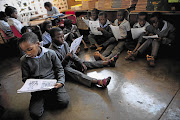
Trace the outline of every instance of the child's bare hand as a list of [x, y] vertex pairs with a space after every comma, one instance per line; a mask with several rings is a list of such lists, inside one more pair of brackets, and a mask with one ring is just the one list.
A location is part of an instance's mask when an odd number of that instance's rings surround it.
[[82, 68], [82, 70], [84, 73], [87, 69], [86, 65], [83, 63], [81, 64]]
[[54, 88], [59, 88], [63, 86], [63, 84], [61, 83], [56, 83], [54, 86]]
[[99, 31], [103, 31], [103, 28], [99, 27], [96, 29]]
[[73, 51], [72, 51], [68, 53], [65, 58], [67, 60], [71, 59], [73, 55]]

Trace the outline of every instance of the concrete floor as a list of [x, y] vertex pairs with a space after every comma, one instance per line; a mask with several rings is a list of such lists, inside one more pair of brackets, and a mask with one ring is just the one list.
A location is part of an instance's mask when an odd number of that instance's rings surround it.
[[[157, 66], [153, 68], [148, 67], [145, 58], [140, 58], [136, 61], [125, 61], [124, 58], [127, 52], [123, 51], [124, 52], [120, 55], [115, 68], [108, 67], [100, 69], [89, 70], [87, 74], [88, 75], [95, 78], [104, 78], [110, 76], [112, 77], [111, 81], [107, 89], [102, 89], [95, 86], [91, 88], [89, 88], [78, 83], [70, 81], [66, 81], [66, 88], [71, 98], [71, 101], [67, 109], [59, 110], [46, 110], [41, 120], [160, 120], [180, 120], [180, 80], [179, 82], [180, 74], [180, 60], [171, 59], [165, 58], [160, 58], [157, 62]], [[28, 93], [17, 94], [17, 89], [19, 89], [23, 84], [21, 80], [21, 71], [20, 69], [19, 58], [9, 58], [1, 61], [0, 68], [0, 83], [2, 84], [0, 89], [1, 103], [5, 108], [6, 110], [2, 116], [1, 120], [32, 120], [29, 116], [28, 107], [30, 98], [30, 94]], [[90, 50], [86, 51], [82, 51], [79, 56], [83, 59], [93, 61], [94, 59], [92, 56], [94, 51]]]

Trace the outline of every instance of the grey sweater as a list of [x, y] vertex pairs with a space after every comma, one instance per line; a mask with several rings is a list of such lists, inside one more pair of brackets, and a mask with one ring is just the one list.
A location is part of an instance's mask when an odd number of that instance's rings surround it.
[[57, 83], [61, 83], [64, 84], [65, 80], [64, 70], [59, 59], [54, 51], [49, 49], [44, 48], [42, 48], [46, 50], [43, 55], [38, 58], [35, 58], [27, 57], [27, 55], [22, 56], [21, 59], [21, 63], [22, 77], [22, 81], [25, 82], [27, 78], [28, 80], [29, 78], [42, 79], [57, 79]]

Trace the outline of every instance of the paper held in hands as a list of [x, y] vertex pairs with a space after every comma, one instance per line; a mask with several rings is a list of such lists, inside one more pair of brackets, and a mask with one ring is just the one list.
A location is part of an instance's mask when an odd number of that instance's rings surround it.
[[146, 28], [131, 28], [131, 32], [132, 36], [133, 39], [137, 39], [142, 33], [146, 32], [145, 29]]
[[118, 42], [118, 39], [123, 39], [122, 35], [121, 37], [121, 32], [119, 28], [119, 26], [116, 26], [110, 25], [112, 31], [114, 36]]
[[146, 39], [153, 38], [151, 39], [158, 38], [158, 35], [153, 35], [151, 36], [144, 36], [142, 37]]
[[89, 28], [89, 20], [84, 19], [84, 17], [82, 17], [82, 19]]
[[99, 21], [89, 21], [89, 25], [91, 32], [95, 35], [102, 35], [102, 32], [97, 30], [98, 27], [100, 27]]
[[77, 50], [82, 40], [83, 36], [83, 34], [81, 37], [77, 38], [71, 43], [70, 52], [72, 52], [72, 50], [74, 54]]
[[53, 86], [56, 84], [57, 80], [55, 79], [27, 79], [23, 86], [18, 90], [17, 89], [17, 93], [20, 93], [33, 92], [47, 90], [49, 90], [55, 87]]

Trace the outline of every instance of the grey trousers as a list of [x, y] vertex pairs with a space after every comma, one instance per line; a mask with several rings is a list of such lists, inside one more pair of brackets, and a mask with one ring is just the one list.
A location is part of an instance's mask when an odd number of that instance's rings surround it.
[[109, 45], [115, 42], [117, 40], [113, 37], [108, 38], [110, 39], [104, 39], [102, 35], [102, 37], [93, 35], [94, 34], [89, 34], [88, 37], [89, 41], [91, 45], [98, 44], [103, 44], [101, 45], [105, 48]]
[[44, 111], [44, 106], [52, 108], [63, 108], [67, 107], [68, 103], [69, 105], [70, 98], [64, 87], [61, 87], [61, 88], [49, 90], [34, 92], [31, 93], [31, 98], [29, 107], [30, 115], [32, 118], [33, 119], [37, 119], [41, 117]]
[[[65, 74], [69, 76], [74, 80], [83, 84], [89, 87], [91, 87], [91, 84], [92, 80], [96, 79], [94, 78], [92, 78], [88, 76], [80, 71], [76, 70], [78, 69], [72, 68], [71, 66], [67, 66], [63, 69], [65, 70]], [[87, 69], [99, 68], [102, 68], [103, 66], [103, 62], [101, 61], [96, 61], [90, 62], [84, 61], [86, 62], [82, 62], [86, 65]]]
[[139, 52], [142, 53], [146, 50], [151, 46], [152, 46], [151, 55], [152, 56], [156, 57], [160, 46], [160, 42], [158, 40], [154, 39], [147, 39], [138, 49]]
[[118, 41], [118, 43], [110, 44], [105, 50], [102, 54], [104, 56], [110, 58], [114, 57], [116, 54], [120, 54], [124, 48], [125, 41]]

